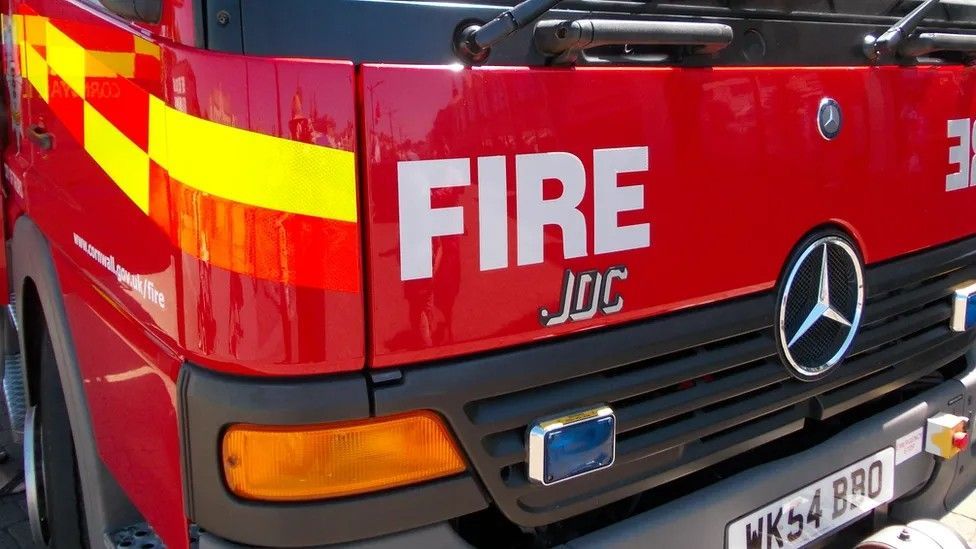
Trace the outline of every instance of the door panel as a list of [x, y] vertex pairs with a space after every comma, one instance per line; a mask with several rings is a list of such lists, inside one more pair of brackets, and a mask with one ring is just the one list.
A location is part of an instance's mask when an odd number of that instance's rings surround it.
[[125, 491], [169, 547], [185, 547], [187, 538], [180, 467], [176, 380], [184, 360], [239, 375], [307, 375], [362, 369], [364, 352], [354, 148], [353, 70], [350, 63], [256, 60], [214, 54], [150, 39], [89, 6], [58, 0], [26, 0], [20, 7], [28, 54], [29, 120], [51, 134], [51, 148], [32, 147], [33, 161], [25, 181], [29, 211], [53, 246], [101, 457]]

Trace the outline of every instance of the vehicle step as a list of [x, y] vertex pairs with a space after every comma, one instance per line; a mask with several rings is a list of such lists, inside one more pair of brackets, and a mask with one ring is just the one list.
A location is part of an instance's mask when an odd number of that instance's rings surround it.
[[22, 354], [7, 355], [3, 359], [4, 363], [3, 378], [3, 392], [14, 440], [18, 443], [22, 443], [26, 410], [27, 405], [22, 366]]
[[166, 547], [162, 541], [147, 523], [141, 522], [121, 529], [116, 531], [109, 536], [111, 544], [110, 546], [117, 549], [162, 549]]

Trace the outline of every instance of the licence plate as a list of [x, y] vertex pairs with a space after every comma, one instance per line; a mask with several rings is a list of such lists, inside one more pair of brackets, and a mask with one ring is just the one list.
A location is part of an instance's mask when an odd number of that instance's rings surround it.
[[865, 514], [894, 497], [894, 448], [887, 448], [761, 508], [730, 524], [727, 529], [726, 544], [729, 549], [781, 549], [798, 548]]

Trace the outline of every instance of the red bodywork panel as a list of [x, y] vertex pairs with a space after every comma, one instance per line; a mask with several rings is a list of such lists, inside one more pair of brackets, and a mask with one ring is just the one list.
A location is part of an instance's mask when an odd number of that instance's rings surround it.
[[[976, 89], [976, 69], [957, 66], [901, 68], [722, 68], [706, 69], [636, 68], [522, 69], [493, 68], [466, 70], [436, 67], [367, 66], [362, 69], [368, 233], [367, 260], [372, 365], [388, 366], [483, 351], [623, 322], [772, 288], [792, 247], [809, 231], [826, 223], [843, 227], [853, 236], [869, 264], [973, 234], [976, 187], [947, 192], [946, 175], [961, 169], [948, 161], [948, 150], [960, 142], [947, 137], [947, 120], [976, 117], [976, 96], [959, 90]], [[586, 217], [586, 255], [564, 259], [564, 240], [558, 225], [545, 227], [544, 262], [519, 266], [515, 155], [555, 152], [572, 153], [586, 170], [585, 192], [578, 208]], [[400, 242], [398, 162], [463, 158], [458, 172], [435, 183], [430, 209], [463, 208], [463, 234], [433, 237], [431, 277], [401, 281], [402, 246], [428, 246], [427, 241]], [[619, 213], [620, 226], [649, 224], [649, 247], [594, 255], [594, 149], [648, 147], [648, 170], [619, 175], [618, 186], [642, 185], [643, 208]], [[629, 276], [613, 285], [625, 303], [620, 313], [544, 328], [539, 321], [539, 308], [557, 308], [564, 271], [603, 270], [626, 265]], [[507, 268], [481, 270], [478, 167], [476, 157], [505, 156], [507, 221], [488, 240], [507, 239]], [[817, 128], [817, 108], [824, 96], [836, 99], [843, 110], [843, 129], [834, 141], [823, 139]], [[558, 179], [547, 179], [541, 191], [547, 201], [564, 192]]]

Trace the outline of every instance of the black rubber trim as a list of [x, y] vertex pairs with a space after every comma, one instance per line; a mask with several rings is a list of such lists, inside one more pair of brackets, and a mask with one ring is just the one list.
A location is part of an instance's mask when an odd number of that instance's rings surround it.
[[[515, 2], [469, 2], [346, 0], [290, 0], [286, 3], [257, 0], [239, 0], [243, 25], [243, 53], [253, 55], [313, 57], [348, 60], [358, 63], [456, 64], [452, 36], [463, 21], [488, 21]], [[612, 2], [588, 3], [566, 1], [539, 20], [607, 19], [714, 22], [732, 26], [734, 34], [732, 45], [715, 55], [684, 55], [679, 49], [661, 63], [674, 66], [742, 65], [747, 66], [842, 66], [870, 64], [860, 47], [866, 34], [880, 34], [899, 18], [892, 16], [801, 12], [785, 10], [757, 10], [694, 6], [661, 5], [657, 2]], [[548, 59], [533, 46], [533, 23], [493, 48], [486, 65], [545, 65]], [[940, 30], [976, 34], [976, 21], [928, 21], [920, 32]], [[238, 52], [236, 43], [226, 44], [210, 39], [208, 47]], [[212, 19], [207, 30], [214, 30]]]
[[416, 528], [483, 509], [487, 503], [477, 483], [467, 473], [441, 480], [369, 495], [305, 503], [268, 503], [248, 501], [234, 497], [225, 486], [221, 469], [219, 445], [221, 432], [230, 424], [242, 422], [281, 425], [318, 423], [370, 417], [366, 378], [360, 374], [316, 378], [282, 379], [243, 378], [217, 374], [187, 363], [181, 370], [179, 382], [181, 421], [188, 495], [188, 512], [192, 520], [205, 530], [230, 541], [258, 546], [301, 547], [352, 541]]
[[194, 24], [194, 34], [192, 44], [197, 48], [207, 48], [206, 37], [206, 26], [205, 22], [206, 16], [205, 11], [204, 0], [192, 0], [192, 9]]

